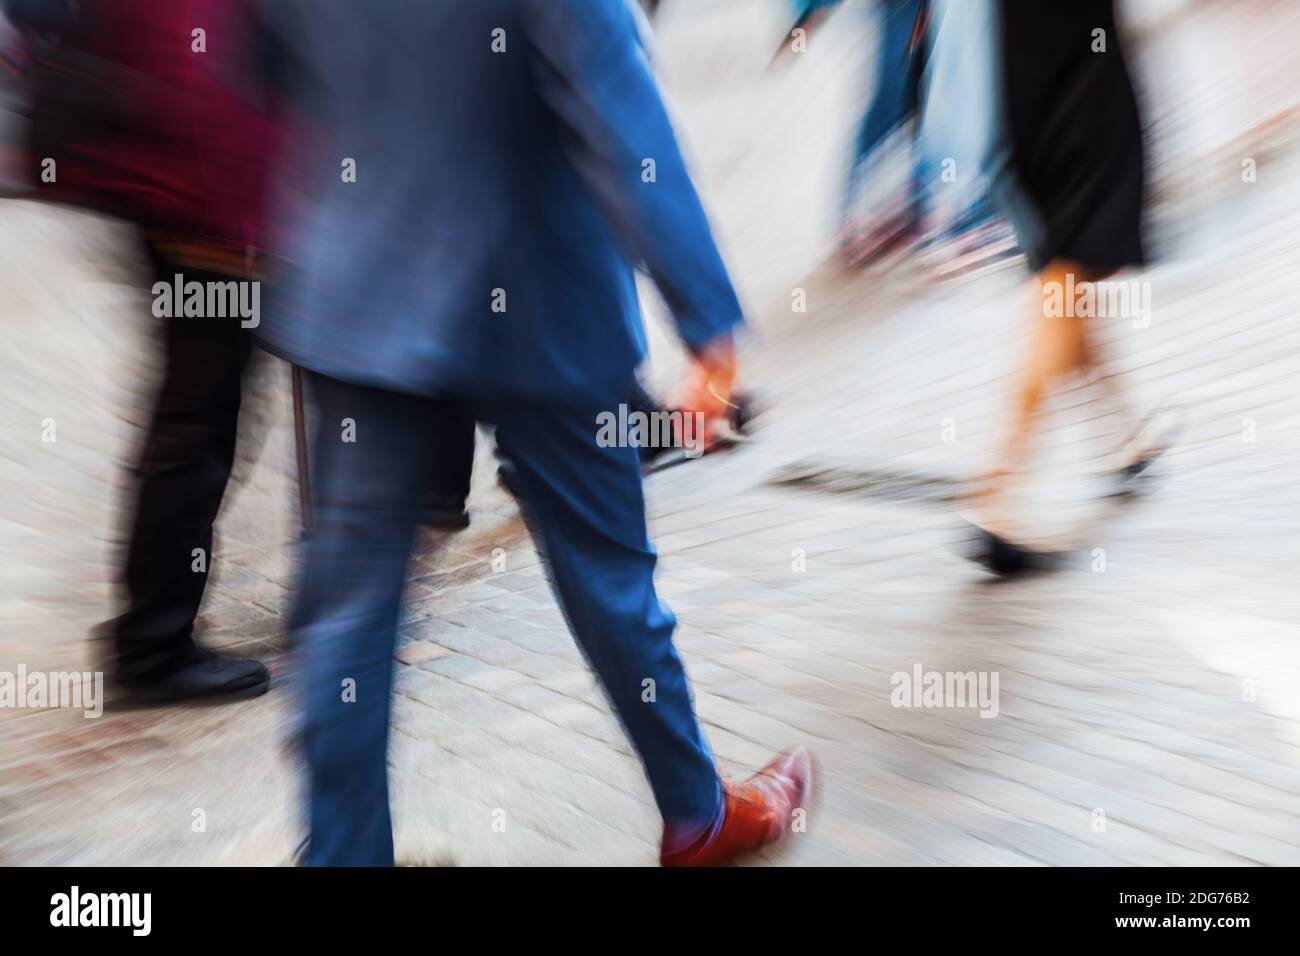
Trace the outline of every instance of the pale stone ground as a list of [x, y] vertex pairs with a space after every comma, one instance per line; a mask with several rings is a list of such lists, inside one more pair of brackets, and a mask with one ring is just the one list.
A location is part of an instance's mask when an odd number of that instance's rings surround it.
[[[1120, 423], [1093, 420], [1084, 394], [1063, 395], [1029, 514], [1084, 544], [1075, 565], [1053, 576], [993, 587], [958, 556], [959, 534], [942, 497], [987, 459], [1017, 353], [1022, 278], [1016, 270], [939, 286], [905, 263], [847, 279], [822, 266], [864, 45], [851, 7], [807, 58], [776, 74], [759, 69], [782, 25], [771, 6], [666, 0], [658, 55], [710, 207], [758, 327], [746, 372], [769, 409], [750, 447], [654, 476], [648, 486], [664, 596], [680, 615], [679, 642], [697, 690], [699, 712], [725, 771], [745, 773], [782, 745], [805, 740], [822, 760], [821, 799], [805, 836], [770, 862], [802, 864], [1300, 864], [1300, 603], [1294, 584], [1300, 552], [1300, 334], [1292, 297], [1300, 249], [1300, 167], [1285, 134], [1259, 126], [1286, 109], [1278, 83], [1212, 84], [1250, 50], [1280, 71], [1282, 54], [1224, 27], [1223, 4], [1192, 4], [1151, 44], [1144, 77], [1161, 131], [1157, 263], [1143, 275], [1155, 304], [1150, 328], [1107, 322], [1104, 338], [1139, 407], [1169, 397], [1184, 407], [1187, 425], [1148, 497], [1103, 514], [1077, 506], [1095, 492], [1087, 457]], [[414, 569], [401, 649], [392, 762], [399, 858], [417, 863], [644, 864], [655, 860], [656, 818], [637, 764], [568, 637], [514, 506], [482, 460], [469, 533], [427, 541]], [[267, 361], [249, 399], [239, 471], [220, 524], [217, 570], [202, 622], [212, 643], [270, 657], [278, 685], [273, 694], [237, 708], [109, 711], [97, 721], [66, 711], [0, 710], [0, 863], [283, 863], [299, 835], [291, 663], [281, 644], [295, 533], [285, 368]], [[133, 238], [120, 226], [26, 204], [0, 205], [3, 414], [0, 424], [0, 670], [93, 666], [89, 630], [110, 613], [122, 487], [145, 418], [153, 350], [146, 305], [129, 290]], [[998, 674], [999, 714], [891, 707], [890, 676], [915, 667]], [[674, 351], [657, 337], [656, 377], [671, 377]], [[1240, 182], [1240, 157], [1259, 154], [1259, 182]], [[788, 311], [793, 288], [807, 290], [807, 314]], [[45, 418], [56, 420], [57, 442], [39, 440]], [[807, 484], [779, 484], [793, 470], [815, 475]], [[495, 548], [507, 553], [506, 573], [489, 568]], [[1188, 83], [1222, 97], [1191, 102]], [[206, 833], [192, 832], [195, 809], [205, 811]]]

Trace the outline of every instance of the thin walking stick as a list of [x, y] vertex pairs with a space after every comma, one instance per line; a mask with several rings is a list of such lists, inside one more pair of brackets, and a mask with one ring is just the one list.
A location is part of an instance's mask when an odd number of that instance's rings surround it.
[[302, 530], [309, 530], [312, 525], [311, 496], [304, 409], [303, 390], [301, 368], [292, 364], [292, 389], [295, 441]]

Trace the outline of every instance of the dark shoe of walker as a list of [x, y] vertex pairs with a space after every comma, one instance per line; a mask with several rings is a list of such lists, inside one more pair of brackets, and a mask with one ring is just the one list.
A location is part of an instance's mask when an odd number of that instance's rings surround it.
[[974, 524], [968, 524], [970, 540], [965, 555], [970, 560], [982, 566], [1000, 578], [1007, 579], [1027, 574], [1052, 570], [1060, 567], [1062, 555], [1058, 553], [1036, 550], [1015, 543], [1004, 537]]
[[259, 661], [226, 656], [197, 646], [191, 658], [178, 669], [158, 678], [144, 680], [119, 677], [118, 684], [128, 702], [143, 704], [196, 703], [223, 703], [247, 699], [265, 694], [271, 685], [268, 668]]

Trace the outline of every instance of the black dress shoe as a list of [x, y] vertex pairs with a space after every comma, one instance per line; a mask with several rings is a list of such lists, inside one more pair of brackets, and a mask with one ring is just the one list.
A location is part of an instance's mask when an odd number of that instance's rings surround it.
[[119, 677], [119, 683], [129, 701], [147, 704], [190, 702], [221, 703], [246, 699], [262, 695], [270, 688], [269, 670], [260, 661], [224, 656], [197, 646], [191, 658], [177, 670], [159, 678], [144, 680]]
[[966, 521], [969, 543], [964, 556], [1001, 578], [1008, 579], [1031, 573], [1049, 571], [1060, 567], [1064, 557], [1062, 553], [1036, 550], [1015, 543], [978, 525]]

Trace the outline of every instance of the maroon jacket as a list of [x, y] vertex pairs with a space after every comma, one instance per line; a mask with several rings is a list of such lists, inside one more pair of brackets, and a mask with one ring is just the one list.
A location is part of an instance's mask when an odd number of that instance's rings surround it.
[[[89, 6], [92, 29], [76, 32], [78, 50], [110, 66], [106, 76], [132, 78], [110, 93], [122, 109], [111, 129], [73, 132], [57, 152], [57, 182], [40, 184], [38, 194], [54, 200], [105, 209], [153, 229], [223, 246], [265, 248], [269, 169], [276, 136], [270, 119], [230, 84], [239, 74], [251, 75], [255, 37], [240, 0], [97, 0]], [[205, 52], [196, 52], [195, 29], [205, 30]]]

